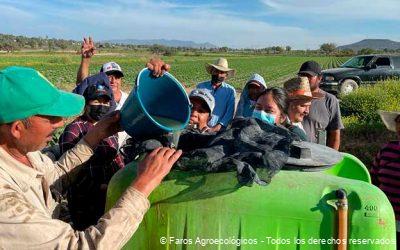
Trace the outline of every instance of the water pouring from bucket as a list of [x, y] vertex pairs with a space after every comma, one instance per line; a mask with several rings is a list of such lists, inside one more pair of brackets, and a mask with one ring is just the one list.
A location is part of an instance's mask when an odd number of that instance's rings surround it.
[[129, 135], [136, 139], [151, 138], [170, 133], [178, 133], [186, 127], [189, 121], [190, 115], [190, 102], [187, 93], [179, 81], [173, 77], [170, 73], [166, 72], [163, 76], [156, 78], [152, 76], [151, 71], [146, 68], [141, 70], [137, 77], [134, 88], [129, 95], [121, 110], [121, 126]]

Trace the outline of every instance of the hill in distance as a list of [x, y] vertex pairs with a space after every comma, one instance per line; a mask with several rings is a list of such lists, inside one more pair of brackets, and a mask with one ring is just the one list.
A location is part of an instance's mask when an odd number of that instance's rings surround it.
[[351, 44], [336, 47], [340, 50], [350, 49], [354, 51], [358, 51], [364, 48], [368, 48], [376, 50], [385, 50], [383, 49], [395, 50], [400, 49], [400, 42], [393, 41], [388, 39], [364, 39], [364, 40]]
[[191, 41], [174, 40], [158, 39], [143, 40], [135, 39], [114, 39], [116, 40], [111, 40], [103, 41], [101, 42], [106, 42], [111, 43], [128, 45], [156, 45], [154, 44], [162, 45], [170, 47], [179, 47], [198, 48], [205, 48], [209, 49], [212, 48], [216, 48], [218, 47], [213, 44], [209, 43], [198, 43]]

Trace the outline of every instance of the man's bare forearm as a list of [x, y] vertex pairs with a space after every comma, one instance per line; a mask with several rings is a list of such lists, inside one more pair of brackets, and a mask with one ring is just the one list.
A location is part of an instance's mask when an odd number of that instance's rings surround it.
[[77, 73], [76, 85], [77, 85], [83, 81], [83, 80], [89, 76], [89, 70], [90, 62], [91, 58], [82, 58], [80, 66]]
[[327, 144], [327, 146], [332, 148], [336, 150], [339, 150], [340, 144], [340, 130], [331, 130], [333, 131], [328, 131]]

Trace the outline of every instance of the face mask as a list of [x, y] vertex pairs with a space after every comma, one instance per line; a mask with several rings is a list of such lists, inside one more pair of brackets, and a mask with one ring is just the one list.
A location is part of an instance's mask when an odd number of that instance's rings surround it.
[[103, 117], [109, 112], [111, 107], [110, 106], [100, 105], [89, 105], [89, 115], [93, 120], [98, 121]]
[[258, 110], [254, 110], [252, 116], [252, 117], [260, 120], [264, 122], [264, 123], [271, 124], [275, 124], [275, 120], [276, 116], [272, 114], [268, 113], [267, 113], [264, 111]]
[[224, 77], [218, 77], [218, 75], [212, 75], [211, 82], [212, 84], [216, 84], [221, 83], [224, 81]]

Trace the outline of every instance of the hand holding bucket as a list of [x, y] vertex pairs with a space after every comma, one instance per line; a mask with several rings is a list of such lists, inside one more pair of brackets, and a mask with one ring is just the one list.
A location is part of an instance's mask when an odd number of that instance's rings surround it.
[[189, 122], [190, 114], [190, 102], [187, 94], [180, 82], [167, 72], [162, 76], [157, 78], [153, 77], [151, 71], [145, 68], [138, 74], [134, 88], [121, 109], [121, 126], [128, 134], [134, 138], [150, 138], [150, 137], [179, 131], [185, 128]]

